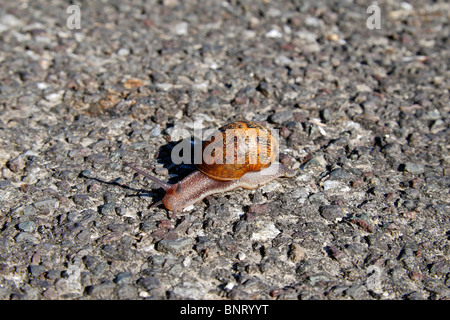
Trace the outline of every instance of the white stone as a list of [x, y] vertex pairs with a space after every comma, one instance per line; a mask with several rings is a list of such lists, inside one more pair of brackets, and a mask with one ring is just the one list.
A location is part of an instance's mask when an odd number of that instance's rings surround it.
[[346, 192], [350, 191], [349, 187], [342, 184], [341, 182], [332, 180], [328, 180], [323, 183], [323, 187], [325, 191], [340, 189], [337, 191]]
[[262, 228], [252, 234], [251, 240], [258, 241], [263, 241], [270, 240], [276, 237], [280, 232], [275, 226], [273, 223], [267, 223], [262, 226]]
[[304, 22], [305, 22], [305, 25], [312, 26], [319, 26], [321, 21], [321, 20], [315, 17], [307, 17]]
[[270, 38], [282, 38], [283, 36], [283, 35], [280, 31], [276, 29], [273, 29], [271, 30], [265, 34], [265, 37]]
[[55, 93], [51, 93], [46, 95], [45, 98], [48, 101], [52, 103], [57, 103], [61, 101], [64, 94], [64, 91], [62, 90]]
[[155, 87], [159, 90], [163, 91], [167, 91], [171, 89], [173, 86], [172, 84], [168, 83], [157, 83], [159, 84], [155, 84]]
[[187, 207], [182, 210], [183, 211], [189, 211], [194, 209], [195, 208], [194, 205], [191, 205]]
[[19, 19], [13, 15], [9, 14], [7, 14], [0, 17], [0, 24], [1, 24], [8, 27], [18, 27], [23, 25], [23, 22]]
[[196, 90], [206, 92], [208, 89], [208, 84], [207, 82], [203, 82], [201, 83], [197, 83], [193, 85], [193, 88]]
[[182, 22], [175, 25], [173, 31], [178, 35], [187, 35], [188, 33], [188, 23], [184, 22]]
[[127, 48], [123, 48], [119, 49], [117, 53], [119, 54], [117, 55], [124, 56], [128, 56], [130, 54], [130, 50]]
[[228, 283], [227, 284], [224, 288], [224, 289], [229, 290], [231, 291], [234, 287], [236, 285], [230, 282]]

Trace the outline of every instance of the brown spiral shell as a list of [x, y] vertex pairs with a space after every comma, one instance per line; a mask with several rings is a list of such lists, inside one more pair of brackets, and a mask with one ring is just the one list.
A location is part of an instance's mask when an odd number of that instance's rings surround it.
[[202, 147], [203, 156], [202, 163], [197, 165], [198, 170], [216, 180], [235, 180], [241, 178], [245, 173], [259, 171], [270, 166], [275, 161], [278, 151], [278, 144], [276, 139], [268, 129], [258, 123], [250, 121], [237, 121], [220, 127], [211, 137], [211, 139], [203, 142]]

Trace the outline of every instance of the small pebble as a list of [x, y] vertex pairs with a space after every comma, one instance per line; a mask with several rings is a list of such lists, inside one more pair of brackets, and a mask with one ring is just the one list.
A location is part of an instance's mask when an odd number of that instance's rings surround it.
[[70, 184], [65, 180], [60, 181], [56, 182], [56, 186], [57, 186], [59, 190], [63, 191], [67, 191], [70, 190]]
[[45, 267], [44, 267], [41, 265], [30, 265], [29, 268], [30, 274], [34, 277], [38, 277], [44, 274], [45, 272]]
[[57, 270], [52, 270], [54, 269], [47, 271], [45, 275], [46, 278], [50, 280], [55, 280], [60, 278], [61, 276], [61, 271]]
[[168, 253], [177, 254], [189, 248], [192, 244], [192, 240], [189, 238], [177, 238], [175, 239], [164, 239], [158, 242], [156, 248], [159, 252], [160, 251]]
[[334, 169], [331, 173], [330, 171], [329, 178], [331, 180], [351, 179], [351, 174], [349, 174], [349, 172], [341, 168], [336, 168], [338, 169]]
[[77, 194], [72, 197], [73, 202], [77, 205], [84, 207], [88, 207], [92, 205], [92, 202], [88, 194]]
[[289, 110], [285, 110], [287, 111], [279, 111], [274, 113], [270, 118], [271, 121], [278, 124], [282, 124], [288, 121], [292, 121], [293, 119], [293, 112]]
[[132, 276], [130, 272], [119, 272], [114, 280], [115, 283], [120, 284], [131, 283], [132, 281]]
[[59, 206], [59, 204], [58, 200], [51, 198], [49, 199], [41, 200], [33, 203], [33, 205], [39, 214], [47, 215], [54, 212]]
[[410, 186], [415, 189], [420, 189], [424, 184], [424, 180], [420, 178], [415, 178], [410, 181]]
[[290, 259], [295, 262], [298, 262], [303, 260], [306, 258], [306, 254], [304, 249], [298, 244], [296, 243], [294, 243], [290, 245], [290, 249], [288, 254]]
[[168, 176], [169, 172], [170, 171], [166, 168], [162, 167], [158, 167], [154, 169], [155, 174], [159, 175], [160, 176]]
[[9, 161], [8, 161], [7, 165], [8, 167], [11, 171], [16, 173], [20, 171], [23, 171], [26, 165], [25, 159], [23, 156], [19, 156], [15, 158]]
[[423, 165], [411, 162], [406, 162], [404, 165], [404, 171], [414, 174], [420, 174], [424, 172], [424, 167]]
[[166, 229], [170, 229], [173, 228], [172, 223], [168, 220], [160, 220], [158, 224], [158, 228]]
[[325, 202], [325, 197], [323, 193], [322, 192], [318, 192], [318, 193], [313, 194], [308, 197], [309, 201], [313, 204], [324, 204]]
[[126, 48], [122, 48], [118, 50], [117, 54], [120, 56], [128, 56], [130, 53], [130, 49]]
[[282, 38], [283, 36], [283, 35], [280, 31], [276, 29], [273, 29], [271, 30], [265, 34], [265, 37], [270, 38]]
[[253, 204], [249, 206], [248, 212], [256, 214], [264, 214], [269, 212], [269, 209], [267, 205], [265, 204]]
[[100, 212], [104, 215], [114, 215], [116, 213], [115, 208], [115, 203], [105, 203], [101, 208]]
[[334, 221], [339, 218], [342, 218], [344, 214], [343, 208], [339, 205], [328, 205], [320, 207], [319, 212], [320, 210], [320, 215], [327, 220], [332, 221]]
[[358, 188], [363, 186], [364, 184], [363, 180], [359, 179], [354, 181], [351, 184], [353, 188]]
[[106, 156], [102, 154], [92, 154], [87, 157], [87, 160], [92, 162], [94, 163], [101, 164], [105, 164], [110, 163], [110, 159]]
[[157, 277], [149, 276], [148, 277], [140, 278], [137, 282], [137, 284], [147, 290], [151, 290], [157, 288], [158, 288], [161, 286], [161, 282], [160, 281]]
[[188, 23], [184, 22], [182, 22], [177, 24], [173, 27], [173, 31], [178, 35], [187, 35], [188, 33]]
[[33, 221], [26, 221], [18, 224], [18, 228], [22, 231], [24, 231], [30, 233], [34, 232], [36, 228], [36, 223]]

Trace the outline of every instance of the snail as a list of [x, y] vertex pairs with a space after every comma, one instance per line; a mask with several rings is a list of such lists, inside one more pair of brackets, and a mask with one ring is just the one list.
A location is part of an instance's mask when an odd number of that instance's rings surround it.
[[168, 211], [178, 212], [189, 206], [202, 200], [209, 195], [230, 191], [238, 188], [255, 189], [279, 177], [293, 177], [296, 172], [275, 161], [278, 150], [278, 142], [268, 129], [258, 123], [249, 121], [237, 121], [220, 127], [213, 135], [211, 139], [202, 142], [203, 159], [201, 163], [196, 164], [197, 170], [193, 172], [177, 183], [171, 184], [160, 180], [150, 175], [129, 163], [123, 163], [152, 181], [166, 191], [162, 200], [152, 206], [163, 204]]

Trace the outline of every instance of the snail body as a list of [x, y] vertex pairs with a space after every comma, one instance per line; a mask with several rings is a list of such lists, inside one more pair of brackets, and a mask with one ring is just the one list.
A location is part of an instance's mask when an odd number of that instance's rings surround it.
[[279, 177], [293, 177], [296, 172], [279, 163], [275, 162], [278, 145], [276, 140], [266, 128], [254, 122], [246, 121], [239, 121], [220, 127], [209, 141], [204, 141], [202, 145], [203, 153], [203, 162], [197, 165], [197, 170], [187, 176], [179, 182], [171, 184], [162, 181], [150, 175], [129, 163], [125, 164], [151, 180], [164, 189], [166, 193], [162, 200], [153, 205], [163, 204], [169, 211], [178, 212], [212, 194], [226, 192], [238, 188], [255, 189]]

